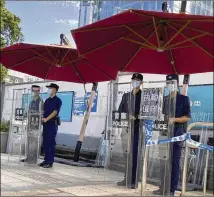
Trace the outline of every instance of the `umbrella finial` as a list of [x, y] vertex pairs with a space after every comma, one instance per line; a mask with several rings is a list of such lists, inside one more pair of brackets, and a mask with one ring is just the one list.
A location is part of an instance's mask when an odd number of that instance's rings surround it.
[[62, 67], [61, 64], [56, 64], [56, 67]]

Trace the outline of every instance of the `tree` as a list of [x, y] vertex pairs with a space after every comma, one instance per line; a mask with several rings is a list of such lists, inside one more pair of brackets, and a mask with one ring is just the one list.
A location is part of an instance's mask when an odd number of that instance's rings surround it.
[[1, 64], [0, 65], [0, 82], [2, 82], [6, 79], [4, 78], [7, 78], [8, 74], [8, 70]]
[[[20, 25], [21, 19], [17, 16], [11, 12], [7, 9], [5, 4], [5, 0], [1, 0], [0, 3], [0, 11], [1, 15], [0, 20], [0, 25], [1, 29], [0, 34], [0, 48], [5, 48], [3, 47], [8, 46], [17, 42], [19, 42], [23, 41], [23, 35], [21, 31]], [[8, 75], [7, 69], [2, 65], [0, 65], [0, 82], [4, 80]]]

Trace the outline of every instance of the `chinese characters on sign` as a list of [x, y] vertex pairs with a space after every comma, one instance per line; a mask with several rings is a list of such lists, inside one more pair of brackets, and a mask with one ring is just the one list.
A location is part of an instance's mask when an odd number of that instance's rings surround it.
[[201, 101], [190, 101], [190, 106], [193, 107], [200, 107], [201, 105]]
[[143, 100], [141, 108], [142, 108], [141, 115], [143, 117], [153, 117], [158, 118], [160, 115], [161, 110], [161, 106], [162, 102], [161, 103], [161, 98], [163, 98], [163, 88], [148, 88], [143, 90]]
[[30, 121], [29, 119], [30, 123], [29, 121], [30, 125], [29, 124], [30, 128], [29, 127], [30, 131], [33, 130], [39, 130], [39, 125], [41, 120], [40, 119], [40, 115], [30, 115]]
[[24, 118], [24, 112], [23, 108], [16, 108], [15, 111], [15, 120], [20, 121], [22, 121]]
[[112, 115], [113, 127], [117, 128], [128, 127], [128, 118], [126, 113], [121, 113], [117, 111], [113, 111]]

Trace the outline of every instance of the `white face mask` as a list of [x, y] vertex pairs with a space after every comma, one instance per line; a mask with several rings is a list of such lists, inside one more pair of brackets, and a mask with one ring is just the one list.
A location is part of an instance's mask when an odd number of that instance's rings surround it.
[[51, 95], [49, 94], [51, 94], [51, 89], [49, 87], [47, 90], [47, 94]]
[[166, 86], [169, 91], [177, 91], [178, 89], [176, 85], [174, 84], [169, 84], [171, 83], [167, 84], [167, 86]]
[[133, 88], [139, 88], [141, 84], [141, 81], [132, 81]]

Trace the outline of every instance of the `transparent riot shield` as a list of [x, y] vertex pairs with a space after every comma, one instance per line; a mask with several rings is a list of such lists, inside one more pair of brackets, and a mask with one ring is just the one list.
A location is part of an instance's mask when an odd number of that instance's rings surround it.
[[141, 110], [140, 114], [141, 124], [140, 128], [143, 130], [143, 146], [142, 150], [143, 160], [142, 166], [143, 166], [142, 174], [141, 191], [142, 196], [154, 195], [165, 196], [170, 194], [171, 182], [172, 167], [173, 147], [171, 142], [171, 138], [174, 137], [174, 128], [173, 119], [175, 116], [176, 103], [177, 87], [177, 81], [169, 81], [164, 83], [150, 83], [144, 84], [142, 101], [141, 102]]
[[7, 150], [8, 156], [8, 162], [13, 163], [20, 163], [20, 161], [24, 158], [25, 154], [25, 144], [26, 130], [27, 124], [28, 110], [28, 106], [29, 102], [28, 99], [23, 99], [23, 95], [29, 94], [28, 89], [24, 88], [25, 89], [13, 89], [13, 95], [12, 102], [11, 115], [10, 124], [8, 146]]
[[140, 166], [139, 167], [141, 144], [141, 137], [139, 129], [139, 121], [138, 117], [140, 108], [141, 96], [142, 91], [140, 90], [135, 92], [135, 89], [133, 88], [131, 83], [116, 83], [112, 85], [110, 107], [108, 121], [107, 125], [109, 126], [106, 133], [106, 139], [109, 138], [109, 144], [105, 146], [107, 150], [105, 166], [106, 181], [110, 182], [115, 185], [122, 186], [133, 189], [137, 189], [140, 178], [138, 171]]
[[39, 154], [40, 156], [41, 140], [41, 129], [42, 125], [43, 107], [44, 103], [43, 102], [43, 95], [40, 87], [33, 86], [30, 93], [27, 95], [25, 95], [29, 101], [28, 113], [27, 126], [27, 130], [26, 145], [25, 150], [26, 156], [25, 163], [26, 165], [33, 164], [38, 164]]

